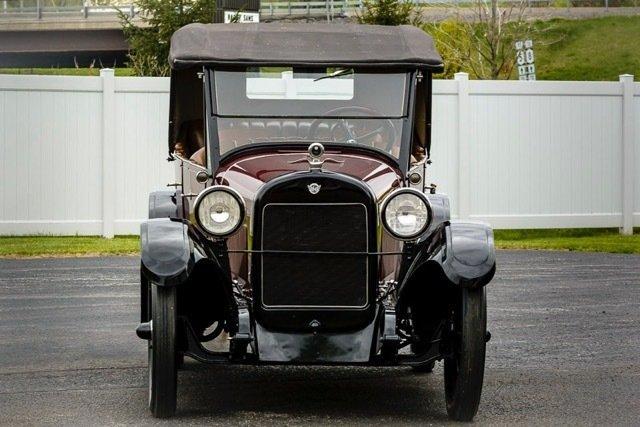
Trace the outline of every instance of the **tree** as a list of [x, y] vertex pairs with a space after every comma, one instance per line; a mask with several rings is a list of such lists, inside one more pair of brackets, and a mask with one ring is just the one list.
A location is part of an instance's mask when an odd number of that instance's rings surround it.
[[362, 24], [397, 25], [410, 24], [418, 26], [433, 36], [437, 47], [445, 61], [445, 77], [452, 77], [457, 71], [468, 71], [474, 78], [485, 79], [508, 79], [512, 75], [516, 57], [514, 42], [531, 36], [535, 28], [526, 20], [527, 0], [516, 0], [500, 4], [498, 0], [472, 0], [462, 5], [450, 2], [451, 18], [438, 23], [425, 24], [422, 17], [424, 9], [409, 0], [364, 0], [362, 13], [357, 16], [358, 22]]
[[532, 27], [524, 18], [528, 3], [524, 0], [511, 3], [504, 8], [499, 7], [498, 0], [477, 0], [474, 8], [476, 28], [470, 32], [473, 55], [477, 55], [476, 60], [472, 60], [469, 65], [478, 78], [486, 78], [497, 79], [510, 77], [514, 67], [516, 57], [514, 44], [517, 39], [529, 37]]
[[170, 68], [168, 62], [168, 58], [171, 34], [183, 26], [193, 22], [208, 23], [212, 22], [216, 11], [215, 0], [136, 0], [136, 6], [139, 11], [139, 22], [135, 22], [130, 16], [120, 12], [120, 18], [125, 36], [130, 46], [129, 56], [129, 65], [136, 75], [147, 76], [169, 76]]
[[470, 38], [468, 34], [468, 27], [460, 22], [456, 19], [448, 19], [438, 23], [423, 25], [422, 29], [433, 37], [436, 47], [443, 59], [444, 65], [444, 72], [439, 76], [446, 78], [453, 78], [454, 74], [462, 71], [469, 72], [468, 63], [471, 49], [470, 44]]
[[504, 7], [500, 7], [498, 0], [473, 0], [473, 5], [469, 7], [455, 7], [454, 18], [435, 24], [427, 24], [423, 28], [433, 36], [446, 62], [453, 63], [447, 71], [452, 74], [457, 71], [469, 71], [472, 76], [481, 79], [509, 79], [513, 71], [516, 57], [514, 45], [515, 41], [530, 37], [534, 31], [534, 27], [526, 20], [527, 5], [526, 0], [520, 0], [508, 3]]
[[422, 21], [421, 18], [420, 7], [411, 1], [397, 0], [364, 0], [362, 13], [357, 15], [357, 19], [360, 24], [369, 24], [395, 26], [407, 24], [420, 25]]

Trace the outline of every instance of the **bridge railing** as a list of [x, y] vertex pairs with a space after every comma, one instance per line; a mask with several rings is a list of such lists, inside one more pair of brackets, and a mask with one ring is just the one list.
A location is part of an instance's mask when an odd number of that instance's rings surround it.
[[[332, 16], [355, 12], [363, 7], [363, 0], [320, 0], [316, 1], [294, 0], [276, 1], [271, 2], [261, 1], [260, 12], [264, 18], [292, 16], [296, 17], [313, 16]], [[499, 0], [501, 4], [522, 4], [528, 7], [555, 7], [560, 8], [583, 7], [623, 7], [627, 6], [636, 7], [640, 6], [640, 0], [561, 0], [557, 1], [551, 0]], [[475, 0], [409, 0], [421, 5], [436, 6], [452, 6], [469, 7], [474, 5]]]
[[115, 1], [110, 4], [92, 4], [92, 2], [68, 0], [59, 4], [51, 1], [39, 0], [0, 0], [0, 20], [31, 19], [60, 18], [82, 18], [86, 19], [115, 18], [120, 11], [133, 17], [138, 12], [134, 4], [121, 4]]
[[[109, 0], [97, 2], [96, 0], [68, 0], [57, 2], [50, 0], [0, 0], [0, 20], [73, 18], [96, 19], [107, 18], [115, 19], [120, 11], [133, 17], [138, 11], [132, 0]], [[348, 13], [353, 13], [362, 8], [364, 0], [322, 0], [312, 1], [298, 0], [278, 1], [270, 2], [263, 0], [260, 6], [260, 13], [266, 19], [279, 17], [294, 16], [302, 17], [307, 16], [326, 16], [327, 18]], [[557, 1], [549, 0], [525, 0], [528, 7], [544, 6], [571, 7], [587, 6], [608, 8], [612, 6], [640, 6], [640, 0], [561, 0]], [[417, 3], [425, 5], [450, 5], [467, 6], [472, 4], [473, 0], [412, 0]], [[523, 0], [499, 0], [503, 3], [518, 3]]]
[[322, 0], [320, 1], [291, 1], [265, 2], [261, 3], [260, 12], [264, 18], [280, 16], [312, 16], [337, 15], [362, 8], [362, 0]]

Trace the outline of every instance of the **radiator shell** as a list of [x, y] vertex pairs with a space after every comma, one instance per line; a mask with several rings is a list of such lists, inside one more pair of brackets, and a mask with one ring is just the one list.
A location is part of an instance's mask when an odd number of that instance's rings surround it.
[[[253, 242], [255, 251], [252, 256], [251, 280], [255, 294], [254, 305], [257, 321], [267, 329], [282, 331], [328, 331], [355, 330], [366, 326], [374, 316], [377, 269], [376, 241], [377, 211], [375, 197], [364, 183], [348, 176], [329, 172], [314, 171], [294, 173], [277, 179], [265, 185], [256, 199], [254, 209]], [[320, 191], [313, 195], [309, 188], [311, 184], [320, 185]]]

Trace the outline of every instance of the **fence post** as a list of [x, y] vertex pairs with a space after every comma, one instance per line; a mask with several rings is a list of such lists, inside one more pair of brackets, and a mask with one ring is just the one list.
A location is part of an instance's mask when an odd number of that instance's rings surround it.
[[470, 196], [469, 187], [470, 183], [469, 142], [469, 102], [468, 73], [460, 72], [454, 75], [454, 79], [457, 81], [458, 95], [458, 103], [457, 120], [458, 124], [457, 133], [457, 152], [458, 158], [457, 190], [458, 219], [468, 219], [470, 211]]
[[115, 136], [114, 132], [115, 118], [115, 84], [114, 69], [100, 69], [100, 76], [102, 80], [102, 180], [102, 236], [106, 238], [114, 238], [115, 201]]
[[634, 137], [634, 129], [635, 125], [634, 120], [634, 76], [629, 74], [625, 74], [619, 76], [623, 91], [622, 116], [622, 192], [623, 196], [622, 205], [622, 213], [623, 219], [620, 233], [626, 235], [633, 235], [633, 225], [635, 168]]

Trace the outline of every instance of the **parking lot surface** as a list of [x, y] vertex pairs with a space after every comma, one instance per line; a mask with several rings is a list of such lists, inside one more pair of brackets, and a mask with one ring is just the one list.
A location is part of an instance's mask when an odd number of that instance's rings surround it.
[[[138, 320], [138, 259], [134, 257], [0, 260], [0, 425], [80, 425], [176, 423], [181, 424], [366, 424], [391, 423], [414, 424], [448, 424], [445, 412], [441, 363], [432, 374], [415, 374], [408, 368], [280, 367], [207, 366], [189, 361], [179, 375], [178, 413], [173, 420], [161, 422], [150, 417], [147, 408], [146, 345], [133, 334]], [[561, 252], [500, 251], [498, 255], [498, 273], [489, 287], [489, 328], [493, 336], [488, 346], [485, 385], [480, 409], [475, 421], [479, 424], [594, 425], [637, 425], [640, 419], [640, 256]]]

